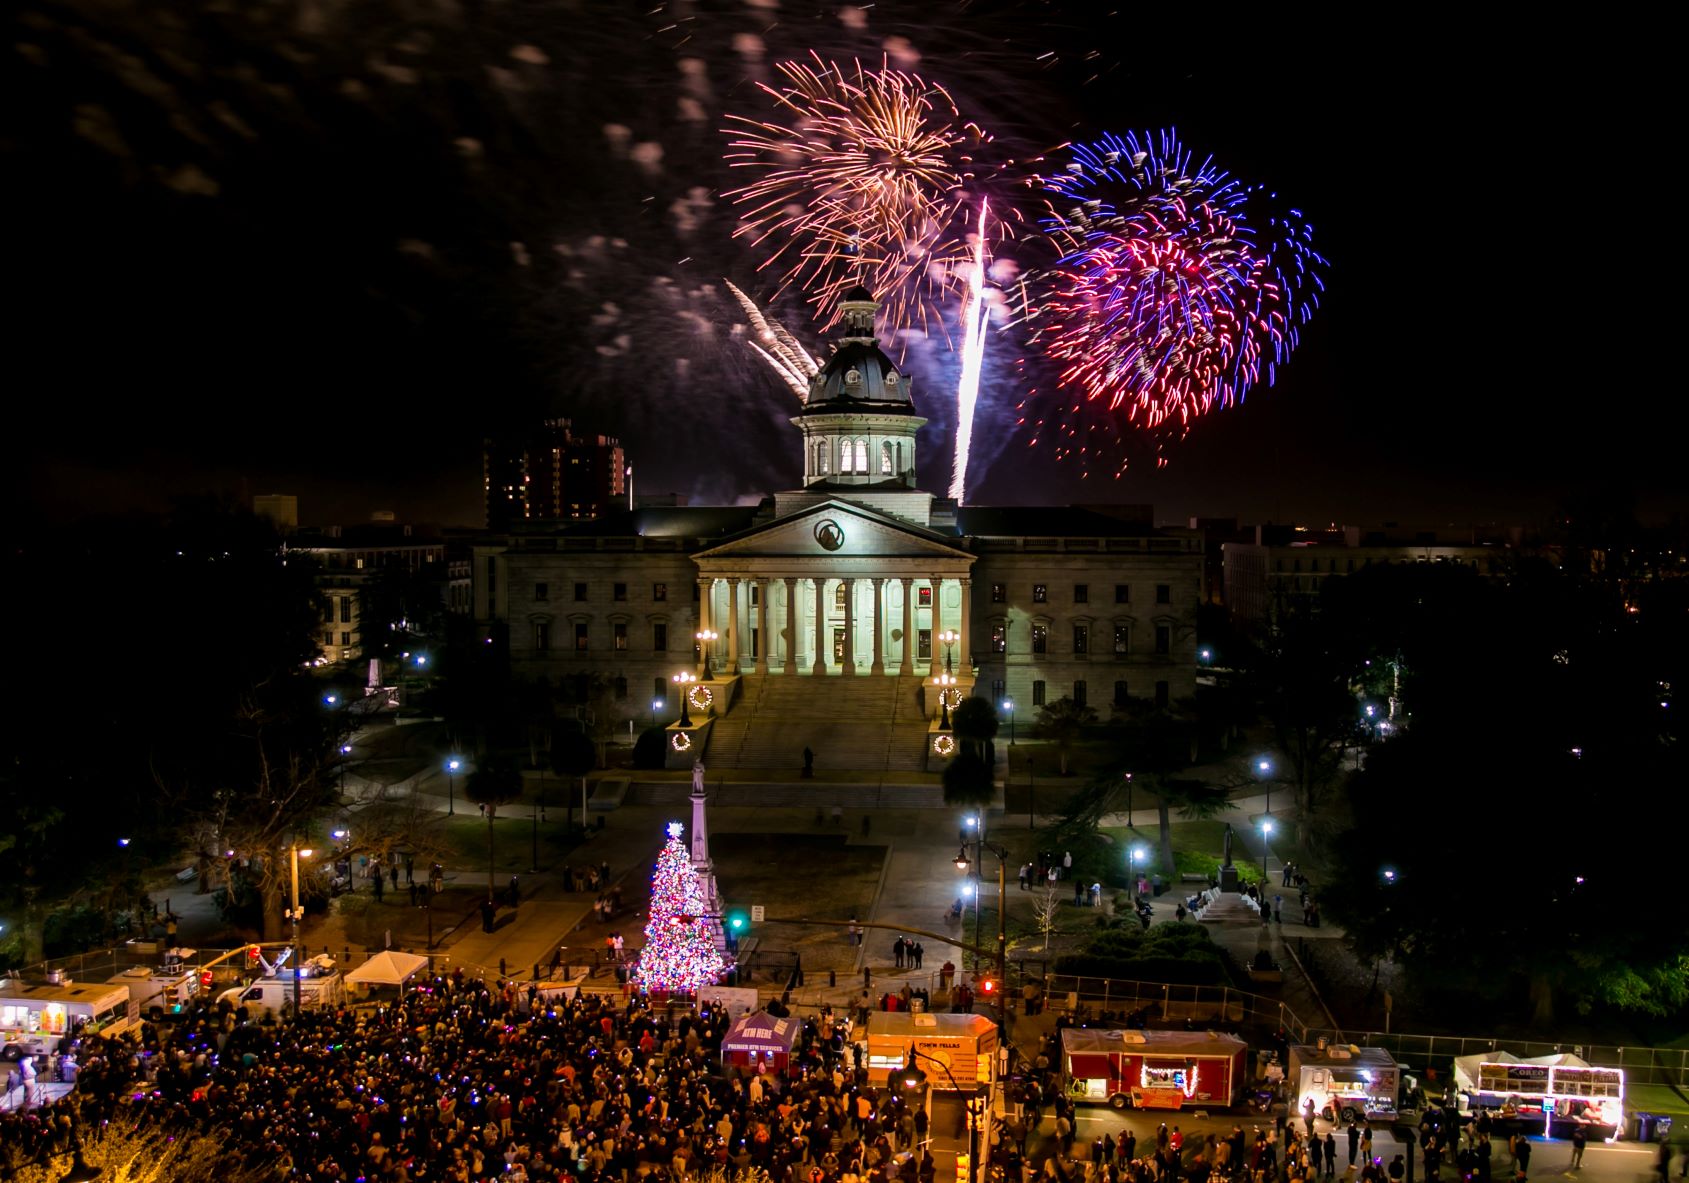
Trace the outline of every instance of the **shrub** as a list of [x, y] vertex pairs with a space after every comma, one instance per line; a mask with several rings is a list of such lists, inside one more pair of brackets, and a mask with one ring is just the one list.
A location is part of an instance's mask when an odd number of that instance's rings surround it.
[[641, 732], [636, 742], [633, 754], [633, 768], [641, 770], [661, 769], [665, 766], [667, 747], [666, 730], [660, 727], [650, 727]]

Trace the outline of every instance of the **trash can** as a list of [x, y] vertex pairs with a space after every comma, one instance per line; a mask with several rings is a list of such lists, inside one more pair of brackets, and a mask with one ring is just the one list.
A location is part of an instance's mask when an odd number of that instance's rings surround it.
[[1645, 1143], [1669, 1140], [1672, 1123], [1671, 1116], [1639, 1111], [1632, 1115], [1634, 1140]]

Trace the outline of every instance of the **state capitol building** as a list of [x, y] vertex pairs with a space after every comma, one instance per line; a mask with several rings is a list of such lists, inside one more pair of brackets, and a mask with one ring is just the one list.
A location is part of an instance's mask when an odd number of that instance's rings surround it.
[[[941, 726], [940, 697], [989, 696], [1007, 726], [1010, 702], [1021, 726], [1031, 728], [1040, 706], [1067, 696], [1106, 715], [1127, 696], [1167, 703], [1195, 693], [1196, 626], [1203, 562], [1198, 541], [1185, 531], [1157, 531], [1140, 507], [959, 507], [915, 486], [918, 412], [908, 383], [874, 338], [875, 301], [859, 287], [842, 303], [844, 333], [792, 419], [804, 458], [802, 487], [774, 494], [755, 506], [638, 508], [585, 521], [536, 523], [483, 537], [473, 551], [473, 610], [480, 637], [507, 644], [513, 672], [558, 683], [600, 674], [636, 720], [667, 723], [671, 766], [703, 757], [713, 768], [794, 766], [807, 745], [822, 768], [938, 770], [955, 748]], [[693, 673], [687, 725], [681, 725], [676, 673]]]

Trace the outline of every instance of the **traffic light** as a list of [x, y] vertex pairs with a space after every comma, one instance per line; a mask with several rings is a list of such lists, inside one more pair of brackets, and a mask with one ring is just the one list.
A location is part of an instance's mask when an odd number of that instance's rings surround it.
[[743, 909], [734, 909], [727, 914], [727, 930], [735, 935], [743, 934], [750, 924], [748, 915]]
[[199, 985], [202, 990], [209, 991], [213, 984], [213, 971], [206, 969], [200, 972], [199, 977]]
[[996, 980], [988, 977], [981, 980], [980, 987], [981, 993], [987, 996], [994, 996], [996, 992], [997, 986]]
[[246, 969], [251, 970], [258, 966], [260, 958], [260, 947], [256, 944], [246, 947]]

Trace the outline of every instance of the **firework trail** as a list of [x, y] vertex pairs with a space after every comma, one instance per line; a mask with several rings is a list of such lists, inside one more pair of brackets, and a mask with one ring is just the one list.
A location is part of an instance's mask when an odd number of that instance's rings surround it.
[[[1209, 159], [1198, 162], [1169, 129], [1154, 136], [1106, 135], [1093, 144], [1075, 145], [1065, 170], [1040, 179], [1049, 197], [1042, 225], [1059, 258], [1038, 281], [1041, 292], [1031, 316], [1037, 342], [1061, 367], [1057, 385], [1137, 428], [1179, 437], [1206, 413], [1240, 403], [1262, 379], [1271, 384], [1317, 304], [1325, 261], [1311, 246], [1311, 231], [1298, 211], [1275, 209], [1275, 195], [1232, 178]], [[1069, 423], [1058, 433], [1072, 440], [1078, 431]]]
[[804, 348], [794, 335], [779, 322], [766, 314], [755, 302], [733, 283], [724, 280], [728, 289], [747, 316], [758, 339], [748, 344], [801, 400], [807, 393], [810, 381], [819, 370], [821, 362]]
[[778, 108], [780, 122], [730, 115], [730, 165], [760, 170], [761, 176], [728, 194], [742, 209], [734, 235], [771, 250], [762, 266], [781, 268], [781, 288], [799, 288], [824, 326], [834, 321], [842, 292], [861, 282], [879, 297], [892, 335], [905, 329], [948, 331], [940, 302], [955, 282], [954, 272], [968, 258], [965, 238], [956, 231], [973, 165], [970, 150], [989, 139], [977, 125], [963, 121], [951, 96], [942, 88], [904, 70], [839, 65], [812, 54], [810, 61], [780, 63], [783, 86], [759, 86]]
[[977, 233], [974, 237], [974, 258], [962, 311], [963, 337], [961, 374], [958, 385], [958, 407], [954, 457], [949, 496], [961, 504], [965, 497], [967, 472], [971, 448], [974, 418], [979, 392], [990, 307], [986, 300], [986, 254], [988, 203], [982, 201]]

